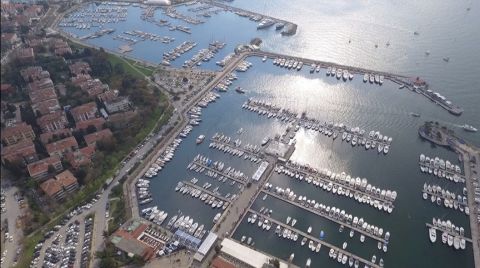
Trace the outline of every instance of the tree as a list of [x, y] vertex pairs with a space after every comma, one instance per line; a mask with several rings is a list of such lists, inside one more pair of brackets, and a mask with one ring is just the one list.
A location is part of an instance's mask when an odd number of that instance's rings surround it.
[[114, 69], [115, 73], [120, 75], [124, 74], [124, 70], [123, 65], [124, 64], [118, 63], [116, 65], [115, 63]]
[[56, 171], [56, 169], [52, 166], [54, 165], [48, 165], [48, 173], [51, 174], [55, 173]]
[[90, 134], [96, 132], [97, 132], [97, 128], [93, 125], [88, 125], [86, 129], [86, 134]]

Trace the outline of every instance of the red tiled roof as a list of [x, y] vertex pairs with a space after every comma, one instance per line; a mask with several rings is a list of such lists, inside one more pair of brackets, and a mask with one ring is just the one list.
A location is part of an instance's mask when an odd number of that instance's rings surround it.
[[73, 117], [76, 122], [83, 121], [94, 118], [97, 111], [97, 106], [95, 102], [91, 102], [73, 108], [71, 109], [71, 113]]
[[60, 183], [56, 180], [52, 178], [51, 178], [40, 184], [40, 188], [49, 196], [52, 197], [63, 190], [62, 187], [61, 183]]
[[48, 166], [50, 165], [54, 166], [61, 162], [59, 158], [57, 156], [53, 156], [38, 161], [30, 164], [27, 167], [29, 174], [32, 177], [40, 173], [47, 172], [48, 170]]
[[50, 155], [54, 155], [55, 152], [61, 152], [68, 151], [72, 150], [72, 146], [74, 148], [78, 148], [78, 144], [75, 138], [73, 137], [69, 137], [64, 139], [45, 145], [46, 149], [49, 154]]
[[61, 173], [57, 174], [55, 177], [60, 184], [64, 187], [67, 188], [67, 187], [77, 183], [77, 178], [68, 170], [66, 170]]
[[96, 118], [88, 120], [83, 121], [76, 123], [76, 129], [78, 130], [83, 129], [83, 130], [87, 129], [88, 126], [91, 125], [95, 126], [97, 130], [98, 130], [102, 129], [105, 122], [106, 122], [104, 118], [102, 117], [98, 117], [100, 118]]
[[87, 145], [93, 145], [98, 141], [106, 139], [110, 139], [113, 135], [110, 129], [106, 128], [106, 129], [101, 130], [84, 136], [85, 141]]

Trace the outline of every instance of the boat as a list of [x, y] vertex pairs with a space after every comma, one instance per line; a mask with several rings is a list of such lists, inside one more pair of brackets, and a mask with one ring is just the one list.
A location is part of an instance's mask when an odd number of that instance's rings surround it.
[[214, 218], [213, 221], [213, 223], [215, 223], [220, 219], [221, 215], [221, 213], [217, 213]]
[[446, 232], [443, 232], [442, 235], [442, 243], [445, 244], [447, 243], [448, 235]]
[[248, 237], [247, 242], [248, 245], [250, 245], [252, 241], [252, 238], [250, 237]]
[[241, 240], [242, 244], [246, 239], [246, 236], [242, 236]]
[[347, 242], [344, 242], [342, 246], [343, 249], [346, 249], [347, 247]]
[[369, 77], [370, 76], [366, 73], [365, 73], [363, 78], [363, 82], [367, 83], [366, 82], [368, 81]]
[[311, 263], [311, 259], [309, 258], [308, 258], [306, 263], [306, 267], [310, 267]]
[[294, 253], [291, 253], [290, 257], [289, 258], [289, 262], [292, 262], [294, 258]]
[[267, 58], [265, 55], [262, 59], [262, 62], [264, 62], [268, 59]]
[[265, 146], [270, 140], [270, 138], [269, 137], [265, 137], [262, 141], [261, 144], [261, 146]]
[[301, 245], [304, 246], [307, 240], [307, 239], [305, 236], [301, 241]]
[[242, 94], [246, 92], [239, 86], [235, 88], [235, 90], [236, 92]]
[[307, 232], [308, 233], [310, 234], [312, 230], [312, 228], [313, 227], [309, 226]]
[[200, 144], [204, 141], [205, 137], [205, 135], [201, 134], [203, 135], [199, 135], [196, 140], [196, 144]]
[[477, 128], [474, 127], [470, 125], [466, 124], [465, 124], [461, 126], [465, 131], [472, 132], [476, 132], [478, 131]]
[[410, 115], [414, 117], [420, 117], [420, 114], [416, 113], [410, 112]]
[[460, 247], [460, 238], [457, 236], [455, 236], [454, 239], [454, 247], [457, 251]]
[[453, 244], [453, 239], [454, 241], [453, 237], [453, 235], [452, 237], [449, 233], [447, 236], [447, 244], [450, 246], [454, 245]]
[[315, 249], [315, 252], [319, 253], [318, 252], [320, 251], [321, 247], [321, 243], [318, 243]]

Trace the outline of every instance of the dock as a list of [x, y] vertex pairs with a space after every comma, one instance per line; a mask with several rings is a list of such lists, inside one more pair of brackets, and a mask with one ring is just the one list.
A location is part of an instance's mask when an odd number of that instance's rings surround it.
[[297, 229], [289, 225], [285, 224], [270, 217], [263, 215], [258, 212], [251, 209], [247, 210], [251, 213], [254, 213], [260, 215], [260, 218], [264, 217], [263, 218], [268, 220], [275, 224], [279, 225], [283, 228], [286, 228], [294, 231], [300, 235], [301, 235], [309, 239], [321, 244], [322, 246], [336, 250], [337, 252], [341, 252], [343, 254], [358, 260], [358, 261], [367, 265], [370, 267], [380, 268], [380, 266], [371, 262], [371, 261], [365, 259], [355, 255], [347, 251], [337, 247], [329, 243], [319, 239], [311, 235]]
[[278, 199], [282, 201], [286, 202], [299, 208], [303, 209], [312, 213], [318, 216], [326, 219], [349, 228], [357, 232], [373, 239], [380, 242], [384, 243], [388, 243], [388, 241], [383, 238], [378, 237], [367, 232], [346, 222], [341, 221], [327, 215], [322, 214], [319, 212], [311, 208], [308, 208], [299, 204], [274, 193], [267, 191], [264, 190], [260, 191]]
[[[237, 182], [243, 185], [246, 185], [247, 182], [236, 178], [219, 171], [219, 170], [209, 167], [197, 161], [195, 161], [191, 162], [198, 166], [203, 168], [206, 170], [214, 172], [221, 176], [223, 176], [229, 179]], [[192, 171], [194, 171], [193, 169]]]
[[[454, 171], [449, 170], [445, 169], [436, 168], [432, 165], [430, 163], [422, 162], [419, 163], [420, 167], [432, 168], [430, 169], [434, 170], [432, 169], [437, 169], [440, 171], [444, 172], [449, 175], [453, 176], [455, 175], [459, 177], [458, 180], [458, 182], [463, 183], [465, 183], [465, 176]], [[436, 176], [438, 176], [437, 174]], [[433, 173], [432, 174], [433, 176]]]
[[426, 225], [428, 228], [432, 228], [441, 232], [446, 232], [446, 233], [451, 235], [455, 237], [456, 236], [465, 239], [465, 241], [472, 243], [472, 239], [467, 237], [463, 236], [460, 235], [445, 229], [442, 229], [429, 223], [426, 223]]
[[[425, 193], [430, 196], [434, 196], [438, 198], [441, 198], [442, 200], [442, 201], [446, 198], [441, 195], [436, 193], [433, 193], [426, 190], [423, 190], [422, 188], [422, 193]], [[469, 205], [463, 202], [464, 201], [460, 202], [458, 200], [449, 198], [448, 200], [457, 202], [459, 207], [461, 204], [463, 207], [467, 207]], [[444, 203], [440, 204], [443, 205], [443, 204]]]
[[223, 201], [228, 203], [230, 205], [231, 200], [228, 199], [223, 196], [213, 192], [209, 190], [192, 183], [188, 181], [183, 181], [184, 184], [187, 185], [192, 188], [197, 189], [203, 192], [204, 193], [206, 193], [211, 196], [215, 197], [215, 198]]
[[337, 182], [326, 176], [322, 176], [321, 174], [310, 172], [292, 167], [286, 166], [284, 165], [283, 167], [292, 171], [303, 174], [306, 177], [311, 177], [315, 179], [319, 179], [324, 181], [325, 182], [330, 182], [334, 185], [336, 185], [343, 188], [348, 189], [355, 194], [356, 193], [361, 194], [359, 195], [364, 195], [375, 201], [378, 201], [384, 203], [393, 207], [394, 208], [393, 202], [392, 201], [387, 199], [388, 198], [382, 198], [378, 196], [359, 189], [357, 189], [351, 186]]
[[[253, 156], [259, 159], [262, 159], [262, 156], [258, 153], [253, 152], [245, 149], [239, 146], [238, 147], [230, 143], [227, 143], [218, 139], [211, 138], [211, 142], [215, 143], [220, 144], [233, 150], [237, 150], [243, 152], [243, 154], [250, 155], [248, 156]], [[212, 148], [219, 150], [221, 150], [220, 149], [213, 147]], [[241, 157], [240, 155], [239, 157]]]

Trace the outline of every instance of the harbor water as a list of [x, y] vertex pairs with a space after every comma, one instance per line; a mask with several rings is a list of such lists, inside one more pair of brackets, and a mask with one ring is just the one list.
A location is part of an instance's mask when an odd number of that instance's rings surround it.
[[[347, 250], [369, 261], [373, 254], [384, 260], [386, 267], [473, 267], [472, 247], [468, 242], [466, 250], [456, 250], [443, 244], [439, 238], [432, 245], [425, 223], [431, 223], [433, 217], [448, 220], [466, 229], [466, 235], [470, 235], [468, 217], [460, 211], [446, 208], [422, 199], [423, 183], [435, 184], [461, 195], [463, 185], [421, 173], [418, 164], [419, 155], [438, 156], [459, 165], [457, 154], [421, 140], [416, 131], [424, 121], [437, 121], [450, 127], [476, 145], [480, 145], [480, 134], [463, 132], [460, 126], [467, 123], [480, 128], [478, 77], [480, 66], [480, 3], [476, 1], [406, 1], [398, 2], [368, 1], [315, 1], [314, 5], [308, 0], [290, 1], [235, 1], [232, 5], [298, 23], [297, 35], [282, 36], [272, 28], [256, 31], [256, 23], [228, 12], [220, 12], [198, 25], [190, 25], [192, 34], [169, 30], [140, 19], [141, 8], [129, 6], [127, 21], [103, 26], [117, 29], [113, 34], [85, 41], [92, 44], [114, 50], [124, 43], [111, 38], [117, 34], [135, 29], [175, 37], [175, 41], [169, 44], [147, 41], [136, 43], [129, 55], [159, 64], [163, 53], [189, 39], [199, 44], [171, 64], [177, 67], [215, 39], [228, 44], [211, 61], [203, 64], [202, 68], [217, 70], [216, 62], [232, 51], [236, 44], [248, 42], [254, 37], [262, 37], [264, 50], [400, 74], [425, 79], [434, 89], [465, 110], [461, 117], [454, 116], [420, 95], [400, 88], [388, 80], [381, 86], [363, 82], [360, 74], [345, 82], [325, 75], [326, 70], [311, 74], [307, 65], [300, 71], [283, 69], [257, 57], [246, 58], [254, 65], [246, 72], [237, 72], [238, 78], [220, 98], [202, 111], [202, 121], [179, 146], [174, 157], [152, 181], [150, 188], [154, 201], [146, 206], [156, 205], [170, 214], [168, 219], [180, 211], [209, 228], [213, 226], [212, 219], [220, 210], [211, 208], [200, 201], [174, 191], [178, 181], [198, 178], [200, 186], [208, 182], [222, 194], [238, 193], [238, 183], [233, 186], [185, 169], [196, 155], [201, 154], [215, 161], [221, 161], [251, 176], [259, 165], [208, 147], [210, 138], [217, 132], [242, 140], [242, 145], [249, 143], [259, 145], [264, 137], [282, 133], [287, 126], [282, 122], [242, 109], [242, 104], [249, 98], [260, 99], [325, 122], [343, 123], [349, 126], [378, 131], [394, 139], [387, 155], [352, 146], [338, 138], [334, 140], [311, 130], [300, 129], [295, 136], [297, 143], [291, 160], [320, 169], [327, 168], [336, 173], [345, 172], [354, 177], [367, 178], [370, 183], [383, 189], [395, 190], [398, 194], [391, 215], [350, 199], [324, 191], [304, 182], [274, 173], [269, 181], [275, 186], [288, 187], [296, 193], [330, 206], [335, 206], [378, 226], [391, 233], [387, 254], [377, 249], [376, 242], [368, 238], [361, 244], [358, 232], [350, 239], [348, 227], [340, 234], [337, 224], [270, 196], [263, 200], [262, 192], [251, 208], [258, 211], [262, 206], [273, 210], [272, 218], [284, 222], [288, 215], [298, 220], [295, 227], [305, 232], [310, 225], [313, 229], [312, 234], [317, 237], [321, 229], [326, 233], [325, 241], [340, 248], [344, 240], [348, 242]], [[338, 263], [329, 258], [325, 247], [318, 253], [312, 253], [307, 246], [279, 237], [271, 230], [267, 232], [247, 223], [246, 217], [232, 236], [239, 241], [242, 236], [252, 237], [256, 248], [283, 259], [295, 253], [294, 263], [303, 267], [308, 257], [312, 259], [312, 267], [341, 267]], [[64, 28], [80, 37], [99, 29], [83, 30]], [[187, 14], [192, 6], [180, 6], [176, 10]], [[196, 145], [195, 140], [202, 133], [206, 138], [202, 144]], [[157, 20], [165, 16], [158, 9], [154, 15]], [[246, 91], [244, 95], [234, 91], [237, 85]], [[241, 135], [236, 133], [241, 127], [244, 131]], [[411, 117], [412, 112], [422, 116]]]

